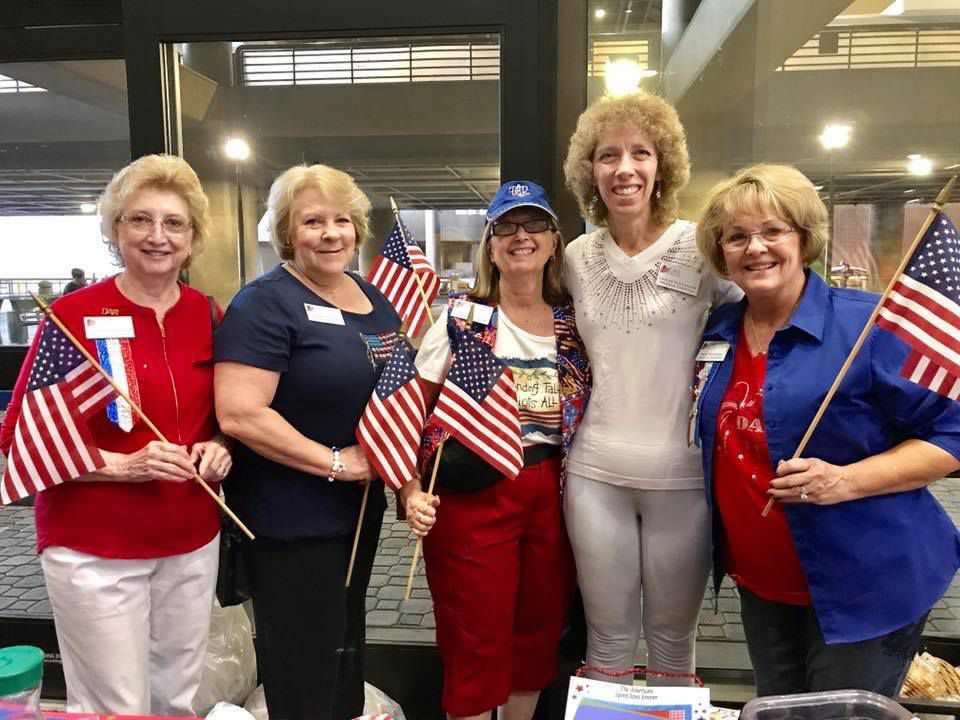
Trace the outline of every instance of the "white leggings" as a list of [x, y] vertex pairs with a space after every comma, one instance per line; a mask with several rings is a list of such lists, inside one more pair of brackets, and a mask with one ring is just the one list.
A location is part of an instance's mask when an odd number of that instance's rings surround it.
[[[565, 519], [576, 562], [579, 585], [583, 598], [588, 630], [587, 665], [612, 670], [623, 670], [633, 666], [641, 625], [648, 649], [647, 669], [673, 673], [694, 673], [696, 628], [710, 567], [710, 521], [704, 490], [639, 490], [613, 485], [573, 474], [568, 477], [565, 495]], [[689, 682], [673, 678], [650, 678], [651, 685], [683, 685]], [[592, 678], [609, 679], [598, 673], [588, 673]], [[628, 675], [620, 680], [626, 683], [633, 681]], [[644, 594], [641, 614], [641, 586]]]

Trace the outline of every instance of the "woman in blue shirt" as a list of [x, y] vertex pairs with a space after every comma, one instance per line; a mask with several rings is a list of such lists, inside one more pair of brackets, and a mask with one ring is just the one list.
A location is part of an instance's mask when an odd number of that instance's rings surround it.
[[[960, 533], [926, 486], [960, 467], [960, 405], [913, 382], [903, 373], [913, 358], [911, 349], [891, 332], [873, 329], [800, 458], [790, 459], [879, 298], [871, 293], [829, 287], [807, 266], [822, 253], [828, 230], [828, 213], [810, 180], [790, 166], [757, 165], [714, 187], [698, 229], [698, 247], [711, 264], [745, 291], [744, 301], [717, 309], [708, 321], [692, 389], [698, 399], [692, 425], [702, 447], [708, 498], [714, 513], [715, 584], [728, 572], [739, 587], [744, 629], [760, 696], [853, 687], [894, 696], [919, 643], [927, 613], [948, 587], [960, 563]], [[769, 497], [777, 501], [768, 517], [760, 514]]]
[[350, 588], [343, 587], [365, 482], [374, 482], [374, 472], [354, 438], [355, 428], [396, 339], [401, 320], [379, 290], [346, 269], [368, 233], [369, 200], [346, 173], [321, 165], [292, 167], [277, 178], [270, 191], [271, 239], [283, 264], [247, 285], [235, 296], [216, 334], [215, 406], [223, 432], [237, 439], [234, 469], [224, 488], [231, 505], [258, 536], [248, 554], [258, 638], [258, 657], [270, 717], [276, 720], [340, 720], [362, 714], [365, 597], [385, 505], [382, 482], [371, 489]]

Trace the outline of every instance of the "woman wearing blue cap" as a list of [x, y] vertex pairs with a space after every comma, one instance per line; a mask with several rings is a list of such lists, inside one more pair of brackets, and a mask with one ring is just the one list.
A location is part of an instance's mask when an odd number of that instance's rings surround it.
[[[465, 299], [453, 299], [439, 321], [426, 333], [415, 363], [431, 398], [436, 398], [451, 362], [450, 338], [464, 332], [482, 342], [511, 369], [516, 387], [524, 466], [515, 478], [500, 476], [470, 451], [449, 438], [444, 445], [436, 496], [424, 494], [418, 482], [411, 482], [400, 492], [412, 530], [425, 538], [424, 554], [437, 625], [437, 640], [444, 667], [443, 707], [451, 718], [489, 718], [492, 709], [503, 704], [506, 720], [530, 720], [540, 692], [556, 674], [558, 646], [573, 581], [573, 563], [563, 523], [560, 494], [565, 454], [586, 405], [590, 379], [586, 358], [576, 333], [572, 309], [562, 283], [563, 245], [554, 212], [543, 189], [531, 181], [511, 181], [500, 187], [486, 214], [487, 225], [480, 245], [476, 286]], [[428, 468], [441, 434], [428, 422], [424, 445]]]
[[695, 225], [678, 219], [678, 194], [688, 180], [690, 168], [684, 131], [675, 110], [659, 97], [638, 93], [597, 102], [581, 115], [564, 166], [568, 186], [576, 196], [584, 218], [599, 228], [572, 241], [566, 250], [566, 280], [577, 309], [578, 324], [594, 367], [594, 388], [591, 405], [571, 450], [564, 512], [575, 557], [588, 628], [587, 664], [599, 675], [616, 671], [628, 683], [642, 626], [647, 648], [648, 677], [652, 683], [678, 684], [678, 676], [692, 674], [697, 622], [709, 570], [710, 525], [700, 456], [687, 437], [692, 402], [690, 384], [706, 315], [710, 307], [740, 297], [737, 288], [705, 268], [695, 242]]

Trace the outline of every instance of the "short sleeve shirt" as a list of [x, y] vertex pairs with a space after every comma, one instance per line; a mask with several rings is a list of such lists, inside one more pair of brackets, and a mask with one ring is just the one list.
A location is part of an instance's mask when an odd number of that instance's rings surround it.
[[[392, 306], [374, 286], [351, 274], [374, 307], [367, 315], [338, 310], [311, 291], [281, 266], [245, 286], [232, 301], [215, 336], [215, 362], [237, 362], [281, 374], [271, 407], [307, 438], [330, 447], [346, 447], [356, 444], [355, 429], [380, 372], [398, 337], [400, 320]], [[362, 494], [361, 483], [333, 482], [273, 461], [238, 443], [232, 472], [224, 487], [233, 508], [256, 534], [279, 539], [307, 537], [334, 537], [350, 534], [354, 530]], [[383, 491], [371, 493], [372, 502], [384, 504]], [[329, 309], [325, 312], [308, 314], [308, 305]], [[338, 312], [344, 324], [320, 321], [337, 317]]]

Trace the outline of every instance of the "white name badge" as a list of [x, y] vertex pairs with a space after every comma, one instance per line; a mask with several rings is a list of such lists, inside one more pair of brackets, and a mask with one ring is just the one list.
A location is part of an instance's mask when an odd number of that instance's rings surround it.
[[671, 290], [694, 296], [698, 294], [702, 276], [699, 268], [695, 268], [678, 263], [662, 261], [657, 276], [656, 285]]
[[701, 346], [695, 358], [696, 362], [722, 362], [726, 357], [730, 348], [730, 344], [725, 341], [704, 341]]
[[83, 320], [86, 339], [135, 338], [133, 321], [131, 316], [85, 316]]
[[344, 326], [345, 324], [341, 310], [337, 308], [304, 303], [304, 305], [308, 319], [312, 322]]
[[493, 309], [491, 306], [483, 305], [464, 300], [459, 300], [455, 302], [453, 309], [453, 316], [460, 319], [466, 320], [469, 316], [472, 308], [472, 322], [484, 325], [488, 325], [492, 317]]

